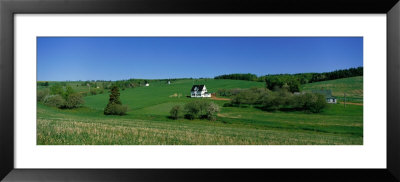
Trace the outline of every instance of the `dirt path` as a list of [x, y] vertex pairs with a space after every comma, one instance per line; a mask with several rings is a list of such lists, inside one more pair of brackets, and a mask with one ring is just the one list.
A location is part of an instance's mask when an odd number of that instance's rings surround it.
[[213, 96], [210, 98], [213, 100], [223, 100], [228, 101], [232, 99], [226, 98], [221, 98]]
[[[346, 104], [355, 105], [363, 106], [363, 103], [358, 103], [346, 102]], [[342, 104], [344, 104], [343, 101]]]

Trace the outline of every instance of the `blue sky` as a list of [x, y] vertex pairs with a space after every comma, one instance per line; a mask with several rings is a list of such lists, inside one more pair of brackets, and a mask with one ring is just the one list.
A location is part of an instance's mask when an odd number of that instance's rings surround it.
[[117, 80], [133, 78], [155, 79], [166, 78], [187, 78], [212, 77], [223, 74], [238, 73], [251, 73], [259, 75], [287, 73], [324, 72], [354, 67], [363, 66], [363, 37], [358, 37], [37, 37], [37, 80], [43, 81], [88, 80]]

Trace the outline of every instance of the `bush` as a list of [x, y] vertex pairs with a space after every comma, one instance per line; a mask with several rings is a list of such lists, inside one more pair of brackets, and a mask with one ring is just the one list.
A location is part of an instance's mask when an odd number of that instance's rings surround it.
[[182, 111], [180, 106], [179, 105], [175, 105], [177, 106], [172, 107], [170, 111], [170, 114], [171, 118], [176, 119], [178, 119], [180, 114], [181, 114]]
[[219, 106], [213, 103], [214, 102], [210, 102], [203, 100], [198, 100], [190, 102], [186, 104], [185, 103], [184, 109], [185, 113], [184, 117], [187, 119], [192, 119], [190, 120], [197, 118], [201, 119], [206, 118], [210, 120], [216, 120], [216, 114], [220, 111]]
[[106, 115], [125, 115], [127, 111], [127, 106], [122, 105], [118, 104], [111, 104], [109, 105], [105, 108], [104, 113]]
[[185, 116], [186, 119], [192, 119], [197, 118], [200, 112], [200, 104], [199, 106], [198, 102], [194, 101], [192, 102], [186, 103], [184, 107], [185, 113], [186, 113]]
[[275, 110], [279, 109], [281, 102], [280, 104], [281, 100], [277, 97], [279, 96], [274, 92], [271, 93], [267, 95], [264, 95], [261, 100], [262, 107], [267, 110]]
[[310, 111], [314, 113], [318, 113], [322, 111], [322, 109], [326, 107], [327, 105], [326, 101], [325, 96], [324, 96], [320, 94], [314, 94], [313, 93], [314, 97], [311, 103], [310, 102], [309, 111]]
[[216, 119], [217, 114], [220, 110], [219, 106], [212, 102], [211, 101], [208, 105], [206, 112], [207, 112], [207, 118], [212, 121], [215, 121]]
[[65, 103], [65, 100], [61, 97], [63, 96], [57, 95], [46, 95], [48, 96], [44, 97], [43, 102], [46, 105], [56, 107], [63, 107]]
[[49, 95], [50, 91], [49, 89], [40, 89], [42, 90], [38, 90], [37, 93], [37, 101], [42, 101], [45, 97]]
[[[236, 90], [236, 93], [234, 94], [233, 95], [231, 102], [232, 105], [248, 104], [251, 105], [257, 105], [262, 103], [262, 99], [265, 95], [270, 93], [270, 90], [269, 90], [265, 88], [250, 88], [252, 89], [248, 89]], [[232, 90], [232, 93], [235, 93], [233, 92]]]
[[325, 108], [327, 105], [325, 98], [323, 95], [314, 93], [305, 93], [305, 94], [294, 96], [293, 103], [294, 107], [295, 107], [302, 110], [309, 111], [315, 113], [321, 112], [323, 108]]
[[67, 99], [69, 95], [75, 93], [75, 92], [71, 86], [66, 86], [66, 91], [62, 93], [63, 98], [66, 99]]
[[50, 87], [50, 94], [53, 95], [63, 95], [63, 88], [60, 84], [56, 84]]
[[73, 94], [68, 95], [67, 99], [65, 101], [64, 107], [67, 108], [75, 108], [80, 106], [80, 105], [84, 104], [84, 101], [81, 94], [77, 93], [71, 93]]

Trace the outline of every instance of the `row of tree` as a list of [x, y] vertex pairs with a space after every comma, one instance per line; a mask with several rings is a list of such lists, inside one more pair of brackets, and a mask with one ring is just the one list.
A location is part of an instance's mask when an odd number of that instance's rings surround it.
[[249, 73], [245, 74], [230, 74], [220, 75], [213, 78], [216, 79], [224, 79], [241, 80], [254, 81], [258, 81], [258, 79], [257, 75]]
[[[42, 103], [46, 105], [60, 108], [65, 109], [70, 109], [79, 107], [85, 103], [83, 99], [82, 94], [75, 92], [71, 86], [61, 86], [61, 84], [54, 84], [50, 88], [46, 88], [38, 90], [37, 95], [37, 101]], [[104, 110], [104, 115], [125, 115], [127, 111], [127, 106], [123, 105], [120, 99], [120, 94], [118, 85], [113, 85], [110, 92], [109, 101], [107, 105]], [[96, 93], [91, 93], [94, 94]]]
[[242, 89], [231, 96], [232, 99], [230, 103], [225, 106], [235, 106], [239, 107], [242, 105], [252, 105], [258, 107], [262, 109], [271, 111], [276, 110], [304, 110], [302, 111], [317, 113], [322, 111], [327, 105], [326, 101], [325, 96], [317, 93], [311, 93], [293, 94], [286, 89], [281, 89], [274, 91], [264, 88], [253, 88], [249, 89]]
[[183, 110], [180, 105], [173, 106], [170, 111], [170, 117], [173, 119], [177, 119], [183, 116], [184, 118], [192, 120], [193, 119], [207, 119], [212, 121], [216, 120], [217, 114], [220, 110], [219, 106], [215, 103], [204, 100], [195, 100], [185, 104]]
[[274, 90], [279, 89], [285, 87], [291, 92], [300, 92], [300, 85], [315, 82], [324, 81], [357, 76], [363, 76], [363, 67], [358, 67], [354, 68], [332, 71], [333, 72], [315, 73], [309, 73], [287, 74], [279, 74], [267, 75], [258, 77], [254, 74], [246, 73], [248, 74], [230, 74], [217, 76], [213, 79], [224, 79], [243, 80], [252, 81], [265, 82], [267, 89]]
[[53, 106], [55, 107], [69, 109], [78, 107], [84, 104], [84, 101], [82, 95], [74, 91], [72, 87], [67, 85], [65, 89], [62, 86], [57, 84], [58, 85], [54, 85], [49, 88], [39, 90], [37, 94], [37, 101], [49, 106]]

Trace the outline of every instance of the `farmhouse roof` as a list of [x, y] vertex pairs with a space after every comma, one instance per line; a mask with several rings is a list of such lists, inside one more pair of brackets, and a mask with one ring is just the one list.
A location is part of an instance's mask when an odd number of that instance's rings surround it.
[[197, 88], [198, 90], [196, 91], [202, 91], [204, 89], [205, 85], [193, 85], [191, 89], [191, 91], [194, 91], [197, 86]]

